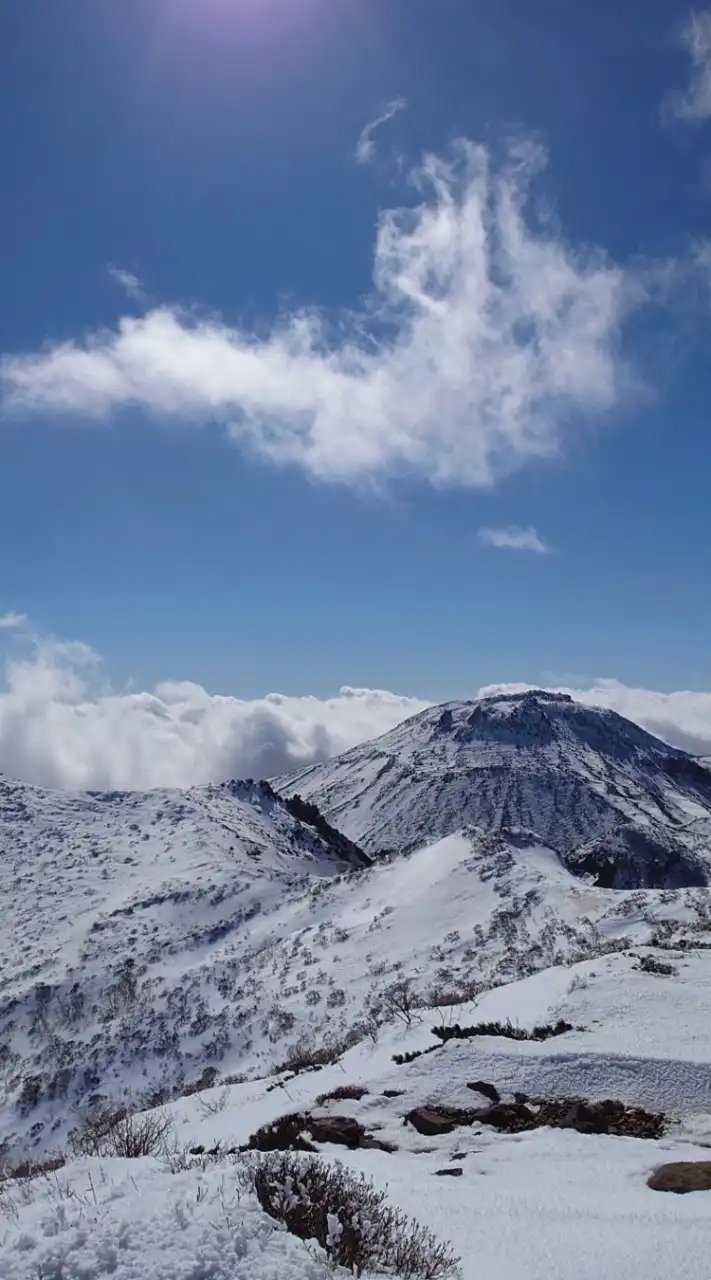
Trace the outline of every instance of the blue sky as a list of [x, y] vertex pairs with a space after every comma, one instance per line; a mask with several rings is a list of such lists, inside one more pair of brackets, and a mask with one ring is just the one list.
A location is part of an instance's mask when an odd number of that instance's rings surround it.
[[[3, 411], [0, 421], [0, 610], [26, 613], [35, 632], [80, 640], [103, 656], [116, 686], [182, 679], [250, 699], [274, 689], [324, 696], [345, 683], [437, 699], [465, 695], [492, 681], [608, 677], [650, 689], [709, 688], [711, 308], [701, 246], [711, 233], [711, 88], [706, 112], [703, 24], [690, 29], [691, 10], [670, 0], [357, 0], [62, 0], [25, 0], [0, 8], [0, 266]], [[373, 152], [363, 164], [354, 155], [363, 129], [398, 98], [406, 104], [372, 134]], [[547, 551], [491, 545], [509, 530], [534, 531]], [[438, 159], [418, 188], [409, 178], [427, 152]], [[380, 224], [380, 293], [373, 288], [374, 249]], [[384, 210], [413, 212], [382, 223]], [[16, 628], [0, 630], [11, 650]]]

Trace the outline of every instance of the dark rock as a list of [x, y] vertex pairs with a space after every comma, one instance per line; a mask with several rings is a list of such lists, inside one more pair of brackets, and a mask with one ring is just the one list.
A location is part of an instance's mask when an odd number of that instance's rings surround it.
[[476, 1113], [476, 1120], [486, 1125], [490, 1125], [498, 1130], [513, 1133], [521, 1132], [536, 1127], [539, 1122], [536, 1116], [525, 1104], [515, 1103], [497, 1103], [488, 1108], [482, 1109]]
[[424, 1136], [437, 1136], [451, 1133], [456, 1126], [455, 1122], [447, 1113], [443, 1113], [432, 1107], [423, 1106], [413, 1109], [406, 1117], [406, 1121], [410, 1123], [417, 1132]]
[[382, 1096], [388, 1098], [395, 1098], [403, 1096], [403, 1091], [395, 1089], [387, 1089], [382, 1092]]
[[467, 1084], [467, 1088], [473, 1091], [477, 1092], [490, 1099], [491, 1102], [495, 1104], [501, 1101], [500, 1095], [496, 1087], [483, 1081], [476, 1081]]
[[360, 1149], [371, 1149], [383, 1151], [392, 1154], [398, 1150], [397, 1144], [386, 1142], [367, 1133], [362, 1137], [359, 1145]]
[[647, 1181], [647, 1185], [653, 1190], [683, 1194], [695, 1191], [711, 1190], [711, 1161], [699, 1161], [697, 1162], [674, 1162], [665, 1164], [656, 1169]]
[[303, 1137], [303, 1131], [309, 1127], [310, 1116], [302, 1113], [294, 1113], [282, 1117], [261, 1127], [250, 1137], [248, 1147], [265, 1152], [296, 1150], [314, 1152], [314, 1146]]
[[327, 1143], [346, 1146], [351, 1149], [358, 1149], [366, 1135], [365, 1130], [361, 1124], [352, 1118], [344, 1117], [312, 1117], [308, 1119], [308, 1129], [311, 1139], [318, 1143]]
[[611, 1099], [593, 1102], [576, 1099], [539, 1101], [536, 1124], [547, 1126], [572, 1129], [585, 1134], [610, 1134], [618, 1136], [632, 1136], [649, 1139], [658, 1138], [664, 1132], [665, 1116], [661, 1113], [648, 1112], [641, 1108], [628, 1107], [621, 1102]]
[[294, 1113], [282, 1117], [259, 1129], [250, 1137], [248, 1146], [239, 1150], [282, 1151], [295, 1151], [316, 1152], [315, 1143], [341, 1145], [353, 1150], [360, 1148], [368, 1148], [394, 1152], [395, 1147], [370, 1135], [360, 1123], [353, 1118], [342, 1116], [315, 1116], [308, 1113]]
[[461, 1168], [443, 1168], [435, 1171], [435, 1176], [461, 1177], [463, 1172]]
[[583, 1102], [576, 1102], [562, 1116], [558, 1122], [559, 1127], [574, 1129], [580, 1133], [597, 1134], [604, 1134], [609, 1133], [610, 1129], [611, 1116], [606, 1109], [598, 1104], [590, 1104]]

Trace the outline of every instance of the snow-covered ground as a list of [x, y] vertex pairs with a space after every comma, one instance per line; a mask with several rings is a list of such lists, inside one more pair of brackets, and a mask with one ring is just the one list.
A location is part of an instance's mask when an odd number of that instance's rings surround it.
[[[463, 1280], [630, 1280], [707, 1280], [711, 1192], [678, 1197], [651, 1191], [646, 1177], [660, 1163], [711, 1156], [711, 889], [690, 879], [687, 855], [709, 860], [707, 770], [615, 717], [538, 696], [435, 709], [394, 732], [400, 748], [384, 761], [378, 743], [320, 771], [339, 790], [344, 830], [398, 837], [396, 851], [372, 865], [340, 835], [261, 784], [233, 783], [187, 791], [66, 795], [0, 780], [0, 893], [6, 912], [0, 937], [0, 1167], [69, 1151], [71, 1134], [88, 1108], [156, 1108], [170, 1123], [170, 1157], [73, 1159], [45, 1177], [0, 1181], [0, 1278], [11, 1280], [311, 1280], [324, 1276], [324, 1257], [265, 1217], [245, 1179], [245, 1158], [224, 1154], [246, 1143], [258, 1127], [294, 1111], [354, 1119], [390, 1150], [321, 1147], [322, 1156], [362, 1173], [461, 1255]], [[667, 1115], [663, 1137], [647, 1139], [541, 1128], [510, 1135], [479, 1122], [430, 1139], [403, 1121], [409, 1110], [426, 1104], [469, 1109], [479, 1101], [467, 1085], [479, 1079], [505, 1097], [612, 1099]], [[526, 1030], [561, 1019], [572, 1028], [544, 1041], [492, 1035], [441, 1040], [448, 1027], [508, 1022]], [[666, 888], [602, 888], [587, 858], [600, 870], [619, 864], [610, 881], [659, 876]], [[319, 1070], [293, 1072], [298, 1054], [329, 1060]], [[359, 1098], [322, 1099], [344, 1085], [361, 1087]]]
[[[664, 976], [641, 972], [635, 956], [613, 955], [545, 972], [487, 993], [477, 1004], [455, 1010], [458, 1022], [508, 1018], [527, 1026], [562, 1015], [587, 1028], [540, 1044], [488, 1038], [471, 1042], [452, 1042], [404, 1066], [394, 1065], [392, 1054], [429, 1046], [441, 1014], [426, 1011], [411, 1029], [391, 1025], [378, 1040], [355, 1046], [338, 1064], [289, 1080], [280, 1088], [270, 1079], [217, 1088], [170, 1104], [174, 1149], [240, 1145], [259, 1126], [291, 1110], [351, 1116], [399, 1149], [393, 1153], [323, 1146], [320, 1153], [368, 1176], [396, 1204], [454, 1246], [464, 1280], [597, 1280], [615, 1273], [629, 1280], [707, 1280], [711, 1193], [674, 1196], [650, 1191], [645, 1182], [657, 1164], [710, 1157], [711, 1105], [707, 1066], [711, 1035], [706, 997], [711, 979], [711, 951], [674, 956], [675, 974]], [[319, 1255], [274, 1226], [242, 1186], [241, 1160], [210, 1161], [198, 1157], [175, 1173], [169, 1160], [79, 1160], [0, 1199], [0, 1272], [5, 1280], [95, 1280], [110, 1275], [119, 1280], [310, 1280], [326, 1275]], [[479, 1124], [427, 1139], [401, 1121], [411, 1106], [428, 1103], [472, 1106], [466, 1083], [474, 1078], [497, 1083], [503, 1092], [524, 1087], [532, 1093], [618, 1097], [670, 1109], [671, 1125], [662, 1139], [646, 1140], [545, 1129], [508, 1136]], [[316, 1097], [348, 1083], [366, 1087], [364, 1097], [316, 1105]], [[461, 1168], [457, 1178], [436, 1176], [439, 1169]]]
[[102, 828], [95, 804], [64, 821], [61, 809], [52, 811], [35, 850], [31, 847], [35, 825], [15, 823], [25, 845], [8, 843], [0, 863], [2, 898], [10, 903], [9, 930], [4, 933], [0, 1139], [17, 1149], [49, 1150], [62, 1142], [79, 1109], [176, 1093], [198, 1081], [206, 1068], [224, 1075], [263, 1075], [303, 1047], [344, 1046], [365, 1035], [373, 1019], [388, 1020], [386, 990], [405, 977], [424, 1000], [442, 1003], [521, 976], [649, 941], [654, 934], [681, 921], [692, 939], [702, 939], [711, 929], [711, 897], [706, 889], [624, 892], [599, 889], [570, 874], [556, 854], [529, 836], [461, 832], [400, 858], [354, 873], [317, 844], [308, 848], [289, 814], [219, 791], [219, 823], [203, 828], [185, 797], [177, 820], [164, 792], [103, 802], [120, 829]]

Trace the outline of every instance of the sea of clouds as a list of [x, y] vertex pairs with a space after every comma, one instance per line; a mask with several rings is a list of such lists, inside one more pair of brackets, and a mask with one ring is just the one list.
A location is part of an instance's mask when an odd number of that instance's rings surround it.
[[[190, 785], [236, 777], [272, 777], [327, 758], [388, 731], [403, 720], [430, 705], [423, 697], [345, 686], [329, 697], [273, 693], [251, 699], [210, 692], [196, 682], [164, 682], [147, 691], [115, 690], [107, 683], [100, 658], [84, 644], [29, 637], [12, 645], [6, 664], [4, 686], [0, 688], [0, 772], [32, 783], [59, 788], [126, 789]], [[670, 743], [696, 753], [711, 755], [711, 693], [684, 691], [662, 693], [628, 686], [602, 678], [584, 687], [565, 690], [586, 703], [611, 707]], [[462, 692], [469, 697], [531, 686], [506, 684]]]

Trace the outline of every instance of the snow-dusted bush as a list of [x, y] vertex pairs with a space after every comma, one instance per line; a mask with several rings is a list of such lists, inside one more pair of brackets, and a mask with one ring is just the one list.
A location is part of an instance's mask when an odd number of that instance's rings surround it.
[[387, 1204], [384, 1192], [376, 1190], [364, 1176], [357, 1177], [339, 1164], [328, 1164], [315, 1156], [302, 1158], [292, 1153], [277, 1153], [260, 1158], [254, 1169], [254, 1187], [261, 1206], [269, 1216], [285, 1225], [290, 1232], [305, 1241], [316, 1240], [334, 1266], [342, 1266], [354, 1276], [361, 1276], [370, 1271], [383, 1271], [406, 1280], [443, 1280], [458, 1273], [458, 1260], [448, 1245], [438, 1242], [430, 1230], [407, 1217], [402, 1211]]

